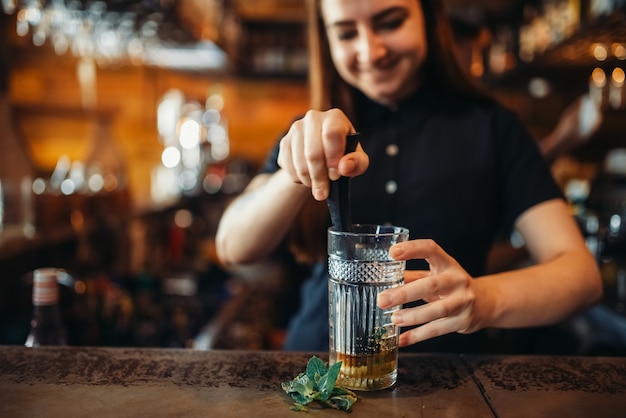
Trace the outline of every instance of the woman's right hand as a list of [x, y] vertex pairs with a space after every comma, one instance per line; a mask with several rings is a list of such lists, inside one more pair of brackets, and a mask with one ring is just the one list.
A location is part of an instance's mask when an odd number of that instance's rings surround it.
[[347, 135], [356, 131], [345, 114], [339, 108], [326, 111], [309, 110], [303, 118], [293, 123], [290, 129], [280, 142], [278, 161], [279, 166], [296, 182], [311, 188], [314, 198], [319, 201], [325, 200], [328, 196], [329, 188], [329, 180], [336, 180], [341, 176], [352, 177], [362, 174], [367, 168], [369, 164], [369, 159], [359, 143], [355, 152], [344, 155]]

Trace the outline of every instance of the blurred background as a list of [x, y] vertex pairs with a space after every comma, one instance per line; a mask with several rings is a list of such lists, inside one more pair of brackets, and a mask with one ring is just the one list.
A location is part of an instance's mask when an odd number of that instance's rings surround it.
[[[285, 325], [296, 306], [298, 282], [307, 275], [307, 269], [285, 257], [235, 271], [222, 268], [214, 254], [213, 237], [223, 209], [247, 184], [290, 121], [308, 109], [306, 38], [304, 0], [0, 0], [0, 344], [23, 344], [29, 329], [33, 269], [52, 266], [65, 271], [60, 304], [69, 344], [84, 345], [259, 349], [281, 349]], [[578, 138], [550, 155], [553, 170], [602, 269], [605, 289], [602, 314], [570, 325], [586, 338], [570, 352], [591, 341], [626, 341], [626, 224], [626, 107], [624, 89], [626, 62], [626, 0], [450, 0], [446, 2], [462, 61], [469, 74], [500, 101], [517, 112], [539, 141], [551, 137], [573, 104], [576, 115], [565, 122]], [[524, 262], [524, 251], [512, 240], [493, 260], [493, 270]], [[566, 342], [524, 346], [525, 351], [565, 351]]]

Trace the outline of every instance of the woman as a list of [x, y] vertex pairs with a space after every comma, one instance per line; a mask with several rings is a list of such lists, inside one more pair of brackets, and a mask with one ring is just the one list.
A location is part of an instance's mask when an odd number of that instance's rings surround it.
[[[291, 322], [285, 350], [326, 350], [328, 346], [327, 276], [325, 250], [327, 215], [324, 205], [330, 182], [341, 175], [352, 177], [353, 222], [360, 223], [389, 223], [410, 228], [411, 241], [395, 245], [390, 255], [407, 262], [405, 285], [382, 293], [377, 301], [379, 308], [404, 305], [391, 319], [404, 328], [399, 345], [424, 350], [483, 352], [490, 350], [483, 330], [490, 327], [511, 328], [553, 324], [598, 301], [602, 292], [599, 272], [535, 143], [512, 112], [500, 107], [469, 82], [456, 62], [452, 38], [441, 0], [318, 0], [310, 2], [311, 95], [314, 109], [292, 124], [262, 171], [224, 213], [217, 234], [217, 251], [225, 264], [252, 263], [273, 254], [287, 238], [298, 256], [306, 255], [314, 263], [313, 274], [303, 285], [300, 309]], [[485, 276], [486, 255], [499, 230], [518, 230], [537, 264], [528, 268]], [[346, 134], [360, 131], [360, 143], [355, 152], [343, 156]]]

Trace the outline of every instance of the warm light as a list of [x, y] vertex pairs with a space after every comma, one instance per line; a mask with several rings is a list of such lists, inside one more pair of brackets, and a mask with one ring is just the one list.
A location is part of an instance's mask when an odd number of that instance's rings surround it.
[[592, 54], [598, 61], [602, 61], [606, 60], [608, 56], [608, 52], [606, 46], [602, 44], [594, 43], [591, 47], [592, 50]]
[[592, 72], [591, 77], [592, 81], [596, 86], [601, 87], [605, 85], [606, 81], [606, 76], [604, 72], [601, 68], [595, 68]]
[[156, 203], [165, 203], [172, 202], [180, 195], [180, 187], [178, 183], [178, 170], [164, 167], [165, 166], [157, 166], [151, 173], [151, 188], [150, 193], [152, 200]]
[[484, 71], [484, 67], [482, 63], [483, 62], [473, 61], [470, 66], [470, 72], [472, 76], [476, 77], [480, 77], [483, 75]]
[[83, 294], [86, 292], [87, 288], [87, 287], [84, 281], [80, 280], [77, 280], [74, 284], [74, 289], [77, 294]]
[[605, 94], [606, 79], [606, 75], [604, 71], [600, 68], [595, 68], [592, 72], [589, 82], [589, 96], [591, 100], [598, 109], [600, 109], [604, 107], [606, 99]]
[[624, 83], [625, 79], [625, 75], [624, 70], [618, 67], [613, 70], [612, 75], [612, 84], [617, 87], [621, 87]]
[[79, 210], [73, 210], [70, 215], [70, 222], [72, 226], [75, 231], [81, 231], [83, 230], [85, 221], [83, 213]]
[[168, 168], [172, 168], [178, 165], [181, 159], [181, 155], [178, 149], [174, 147], [168, 147], [163, 150], [161, 157], [161, 160], [164, 166]]
[[104, 176], [103, 187], [105, 191], [109, 192], [113, 191], [117, 188], [118, 184], [118, 180], [117, 176], [111, 173], [109, 173]]
[[618, 59], [621, 60], [625, 60], [626, 58], [626, 48], [623, 44], [617, 43], [613, 43], [611, 46], [611, 51], [614, 56]]
[[221, 94], [211, 94], [207, 99], [205, 105], [207, 109], [213, 109], [219, 112], [223, 110], [224, 104], [224, 100]]
[[25, 17], [28, 22], [32, 25], [38, 25], [41, 19], [41, 13], [38, 7], [34, 5], [30, 5], [32, 6], [28, 6], [25, 10]]
[[623, 89], [625, 77], [624, 69], [617, 67], [613, 71], [611, 75], [611, 84], [609, 90], [609, 102], [612, 108], [617, 109], [621, 108], [623, 103]]
[[23, 9], [18, 12], [16, 22], [16, 31], [17, 35], [23, 37], [27, 35], [29, 31], [29, 23], [27, 19], [27, 13], [25, 9]]
[[170, 89], [163, 97], [157, 108], [157, 126], [160, 137], [166, 146], [172, 145], [176, 138], [176, 126], [179, 119], [184, 100], [184, 95], [180, 90], [174, 89]]

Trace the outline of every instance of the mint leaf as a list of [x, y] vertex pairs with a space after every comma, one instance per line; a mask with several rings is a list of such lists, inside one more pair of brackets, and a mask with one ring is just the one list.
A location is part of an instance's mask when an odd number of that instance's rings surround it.
[[287, 382], [283, 382], [281, 385], [284, 391], [290, 394], [291, 396], [297, 403], [305, 405], [313, 401], [316, 397], [317, 390], [314, 384], [306, 374], [300, 373], [293, 381]]
[[291, 381], [280, 383], [283, 389], [295, 402], [291, 409], [297, 411], [308, 411], [307, 405], [315, 401], [320, 405], [342, 410], [350, 411], [353, 405], [358, 399], [354, 393], [347, 389], [337, 385], [336, 382], [341, 366], [341, 362], [338, 362], [329, 368], [322, 360], [314, 356], [308, 361], [305, 372], [299, 374]]
[[328, 371], [320, 380], [318, 383], [319, 389], [319, 394], [318, 399], [325, 401], [330, 397], [333, 392], [340, 369], [341, 365], [341, 361], [333, 365]]
[[337, 379], [341, 368], [342, 362], [338, 362], [332, 365], [328, 371], [327, 375], [329, 376], [329, 380], [333, 381], [333, 387]]
[[343, 389], [349, 393], [343, 393], [331, 396], [325, 403], [335, 409], [350, 411], [352, 407], [357, 400], [357, 396], [352, 392], [348, 391], [347, 389]]
[[306, 374], [311, 380], [316, 381], [320, 378], [316, 379], [316, 375], [322, 376], [327, 374], [328, 371], [326, 365], [320, 358], [314, 356], [308, 361], [306, 369]]

